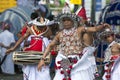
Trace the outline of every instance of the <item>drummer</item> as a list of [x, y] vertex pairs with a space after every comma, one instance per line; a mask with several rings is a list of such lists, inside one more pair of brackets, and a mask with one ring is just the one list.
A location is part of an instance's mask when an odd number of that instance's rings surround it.
[[100, 36], [102, 40], [106, 41], [109, 45], [108, 46], [106, 50], [105, 49], [105, 54], [104, 58], [105, 68], [104, 66], [105, 70], [104, 72], [105, 72], [103, 76], [103, 80], [119, 80], [120, 78], [120, 62], [119, 60], [117, 64], [117, 61], [120, 57], [120, 45], [116, 40], [116, 38], [114, 32], [110, 29], [104, 29], [106, 30], [102, 32]]
[[[21, 44], [23, 40], [29, 37], [30, 43], [30, 45], [22, 50], [27, 51], [37, 51], [41, 52], [44, 51], [45, 47], [49, 44], [49, 41], [47, 37], [44, 36], [47, 36], [47, 32], [49, 32], [49, 30], [50, 30], [48, 26], [50, 22], [49, 20], [42, 17], [38, 17], [40, 18], [37, 18], [31, 22], [32, 24], [32, 25], [30, 28], [29, 26], [26, 32], [17, 42], [14, 47], [12, 47], [5, 52], [8, 54], [16, 49], [18, 46], [19, 45]], [[44, 68], [43, 66], [41, 71], [38, 71], [37, 68], [37, 64], [35, 65], [27, 65], [23, 66], [22, 71], [23, 69], [23, 74], [24, 80], [41, 80], [39, 79], [44, 80], [51, 80], [49, 72], [49, 67], [46, 65]]]

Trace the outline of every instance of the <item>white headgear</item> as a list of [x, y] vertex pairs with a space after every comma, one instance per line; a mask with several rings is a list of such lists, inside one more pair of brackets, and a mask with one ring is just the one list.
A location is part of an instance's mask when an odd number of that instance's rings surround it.
[[49, 20], [45, 18], [43, 23], [39, 22], [39, 20], [37, 20], [41, 18], [36, 18], [36, 19], [32, 21], [32, 25], [33, 24], [40, 27], [41, 26], [46, 26], [51, 25]]

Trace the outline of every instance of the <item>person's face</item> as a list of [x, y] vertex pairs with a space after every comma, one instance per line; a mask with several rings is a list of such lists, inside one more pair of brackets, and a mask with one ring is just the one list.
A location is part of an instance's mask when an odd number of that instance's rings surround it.
[[63, 21], [63, 25], [65, 29], [69, 29], [74, 26], [72, 25], [74, 24], [72, 20], [69, 18], [63, 18], [62, 23]]
[[37, 26], [37, 29], [42, 31], [47, 29], [47, 26]]
[[108, 34], [110, 35], [106, 35], [105, 38], [108, 43], [112, 43], [110, 42], [114, 41], [114, 36], [115, 38], [114, 34]]

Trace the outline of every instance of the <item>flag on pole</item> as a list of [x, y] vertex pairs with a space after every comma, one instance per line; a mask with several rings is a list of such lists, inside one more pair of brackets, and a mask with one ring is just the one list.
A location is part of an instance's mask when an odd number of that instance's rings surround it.
[[69, 1], [73, 4], [80, 4], [78, 5], [82, 4], [82, 0], [71, 0]]
[[81, 6], [82, 7], [79, 7], [77, 11], [76, 10], [75, 14], [81, 17], [85, 20], [87, 20], [86, 12], [85, 7]]

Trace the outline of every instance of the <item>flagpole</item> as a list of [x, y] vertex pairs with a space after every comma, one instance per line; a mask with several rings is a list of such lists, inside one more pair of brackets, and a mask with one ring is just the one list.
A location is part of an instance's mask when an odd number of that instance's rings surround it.
[[96, 0], [91, 0], [92, 5], [91, 8], [92, 6], [91, 10], [92, 8], [91, 13], [91, 22], [94, 23], [95, 23], [95, 12]]
[[84, 0], [82, 0], [82, 7], [84, 7]]

